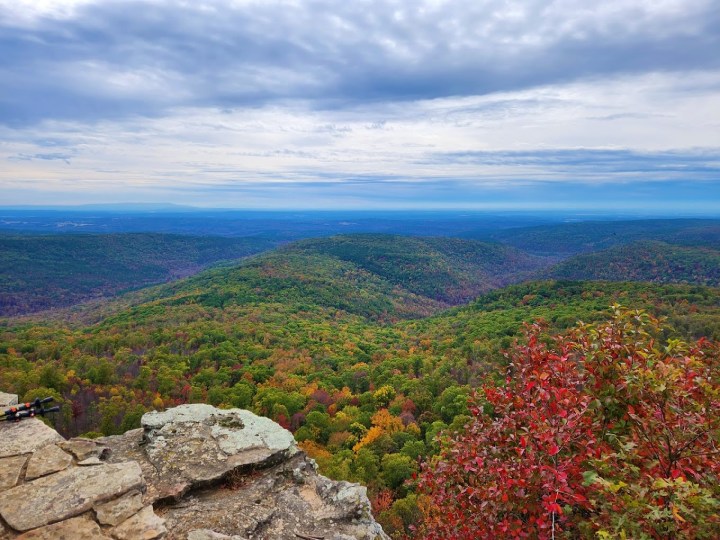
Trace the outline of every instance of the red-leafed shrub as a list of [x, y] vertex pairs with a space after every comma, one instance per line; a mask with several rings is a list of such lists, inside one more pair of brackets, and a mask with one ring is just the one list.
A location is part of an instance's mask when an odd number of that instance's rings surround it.
[[706, 341], [690, 346], [674, 339], [662, 344], [660, 323], [644, 313], [615, 308], [613, 320], [600, 326], [584, 326], [545, 345], [538, 324], [528, 328], [527, 344], [512, 351], [506, 384], [501, 387], [486, 386], [476, 394], [471, 410], [473, 418], [463, 433], [456, 435], [435, 460], [425, 466], [418, 482], [425, 517], [415, 536], [431, 540], [498, 538], [715, 538], [720, 527], [718, 516], [720, 488], [720, 352], [717, 346]]

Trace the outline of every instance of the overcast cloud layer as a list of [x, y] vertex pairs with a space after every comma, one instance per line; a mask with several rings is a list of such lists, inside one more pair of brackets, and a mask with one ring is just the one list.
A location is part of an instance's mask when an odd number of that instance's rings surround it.
[[[715, 0], [502, 1], [498, 0], [218, 1], [14, 1], [0, 2], [0, 196], [8, 204], [144, 201], [242, 207], [551, 207], [560, 203], [580, 207], [628, 205], [628, 194], [645, 194], [649, 200], [635, 203], [711, 211], [720, 205], [720, 4]], [[678, 198], [679, 192], [699, 194], [696, 199]]]

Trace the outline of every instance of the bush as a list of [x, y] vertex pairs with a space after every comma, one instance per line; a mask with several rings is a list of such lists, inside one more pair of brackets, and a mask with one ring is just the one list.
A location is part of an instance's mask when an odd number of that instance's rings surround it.
[[512, 352], [505, 387], [486, 386], [473, 398], [471, 422], [466, 431], [453, 435], [435, 460], [424, 465], [419, 484], [424, 515], [419, 536], [426, 539], [529, 538], [713, 538], [720, 526], [720, 462], [717, 449], [720, 437], [720, 418], [713, 413], [720, 407], [720, 348], [704, 339], [692, 346], [676, 340], [664, 343], [658, 338], [664, 330], [658, 321], [641, 312], [614, 307], [613, 319], [603, 325], [580, 327], [546, 346], [539, 338], [542, 330], [536, 325], [527, 330], [527, 345]]

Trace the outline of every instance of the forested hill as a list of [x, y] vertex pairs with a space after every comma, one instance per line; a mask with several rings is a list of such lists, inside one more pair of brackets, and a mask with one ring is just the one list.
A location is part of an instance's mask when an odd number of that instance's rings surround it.
[[625, 281], [644, 281], [660, 283], [689, 283], [713, 286], [720, 286], [720, 251], [708, 248], [679, 246], [655, 241], [642, 241], [626, 245], [620, 245], [598, 252], [571, 257], [548, 270], [546, 276], [557, 279]]
[[550, 264], [550, 259], [529, 255], [517, 249], [499, 244], [444, 237], [413, 237], [371, 234], [358, 234], [301, 241], [281, 250], [287, 253], [308, 253], [328, 255], [355, 265], [413, 293], [451, 305], [463, 304], [483, 292], [528, 278], [536, 271]]
[[[663, 283], [717, 284], [720, 270], [720, 255], [711, 249], [674, 246], [657, 242], [641, 242], [596, 253], [576, 256], [549, 268], [552, 258], [532, 256], [509, 246], [450, 238], [424, 238], [386, 235], [358, 234], [299, 241], [229, 266], [209, 270], [185, 279], [157, 287], [139, 297], [141, 303], [151, 299], [157, 311], [171, 305], [193, 305], [221, 309], [236, 306], [265, 306], [281, 304], [300, 310], [316, 307], [335, 309], [366, 318], [386, 322], [424, 317], [435, 314], [449, 307], [465, 304], [483, 293], [511, 284], [537, 279], [557, 279], [625, 281], [651, 281]], [[145, 310], [125, 312], [121, 301], [121, 313], [142, 319]]]
[[130, 234], [84, 235], [29, 235], [0, 234], [0, 316], [14, 315], [73, 305], [93, 298], [108, 297], [123, 291], [166, 281], [189, 275], [220, 260], [236, 259], [271, 248], [274, 243], [262, 238], [221, 238], [142, 233]]
[[426, 339], [435, 340], [446, 339], [446, 345], [469, 353], [480, 345], [477, 341], [496, 341], [508, 348], [520, 331], [523, 323], [532, 320], [543, 320], [554, 332], [575, 326], [580, 321], [591, 323], [607, 318], [607, 307], [614, 304], [645, 310], [656, 316], [665, 318], [674, 335], [689, 339], [707, 338], [720, 341], [720, 288], [686, 285], [662, 285], [649, 283], [572, 281], [549, 280], [524, 283], [492, 291], [479, 297], [467, 305], [446, 311], [436, 316], [406, 323], [405, 328]]
[[702, 219], [655, 219], [651, 220], [616, 221], [589, 221], [507, 229], [479, 237], [508, 244], [528, 252], [547, 255], [565, 256], [602, 250], [615, 246], [643, 240], [655, 240], [678, 245], [705, 247], [720, 249], [720, 220]]
[[162, 304], [197, 304], [210, 307], [224, 307], [241, 305], [281, 303], [302, 306], [313, 305], [338, 309], [368, 318], [388, 321], [426, 316], [451, 306], [463, 303], [483, 292], [527, 277], [531, 272], [547, 266], [549, 260], [526, 255], [511, 247], [473, 241], [443, 238], [421, 238], [385, 235], [349, 235], [301, 241], [243, 262], [235, 267], [211, 270], [157, 290], [155, 295]]

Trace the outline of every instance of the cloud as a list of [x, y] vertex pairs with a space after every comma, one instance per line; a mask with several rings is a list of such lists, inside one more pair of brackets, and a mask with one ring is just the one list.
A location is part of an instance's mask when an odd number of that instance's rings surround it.
[[[534, 88], [515, 92], [404, 102], [388, 102], [335, 109], [317, 109], [301, 103], [221, 110], [201, 107], [168, 109], [164, 116], [115, 119], [91, 122], [48, 120], [36, 125], [0, 128], [0, 157], [8, 166], [0, 177], [0, 188], [16, 181], [73, 182], [78, 178], [102, 191], [110, 182], [134, 190], [156, 185], [159, 192], [169, 184], [226, 188], [259, 182], [269, 185], [279, 182], [321, 183], [380, 182], [384, 184], [459, 180], [485, 186], [519, 186], [535, 181], [596, 182], [717, 179], [720, 148], [714, 146], [720, 113], [720, 94], [713, 90], [713, 83], [720, 80], [720, 75], [690, 74], [684, 76], [685, 93], [674, 92], [675, 78], [672, 74], [639, 76]], [[72, 169], [36, 158], [40, 155], [72, 156]]]
[[[330, 0], [227, 0], [223, 1], [115, 0], [17, 0], [0, 5], [0, 191], [5, 202], [130, 200], [259, 207], [416, 205], [509, 204], [557, 204], [569, 197], [620, 205], [626, 192], [641, 200], [653, 188], [681, 200], [681, 188], [706, 205], [720, 203], [720, 194], [712, 186], [720, 183], [720, 55], [720, 11], [715, 0], [609, 0], [593, 3], [581, 0], [507, 2], [502, 0], [367, 0], [359, 3]], [[702, 186], [710, 194], [704, 199], [693, 186]]]
[[69, 165], [71, 156], [70, 154], [62, 153], [45, 153], [25, 154], [21, 153], [14, 156], [7, 157], [10, 161], [30, 161], [37, 160], [52, 161], [59, 160], [64, 162]]
[[[529, 179], [536, 180], [566, 181], [571, 179], [577, 182], [608, 183], [626, 182], [630, 179], [637, 182], [678, 181], [715, 181], [720, 175], [720, 149], [709, 149], [689, 151], [640, 152], [623, 149], [613, 150], [581, 149], [541, 150], [518, 152], [449, 152], [435, 155], [427, 162], [451, 166], [455, 164], [474, 165], [478, 168], [501, 168], [507, 171], [502, 177], [512, 176], [515, 170], [535, 169]], [[514, 177], [520, 176], [515, 172]]]
[[720, 65], [719, 11], [712, 0], [668, 0], [653, 2], [610, 0], [592, 5], [583, 0], [508, 2], [493, 0], [337, 2], [333, 0], [190, 2], [155, 0], [128, 1], [104, 0], [100, 2], [14, 2], [0, 7], [0, 74], [4, 89], [0, 102], [0, 122], [29, 122], [50, 118], [96, 119], [132, 115], [162, 115], [166, 109], [183, 106], [227, 108], [257, 106], [289, 100], [304, 100], [316, 107], [343, 107], [350, 103], [394, 102], [504, 92], [583, 79], [664, 71], [716, 70]]

